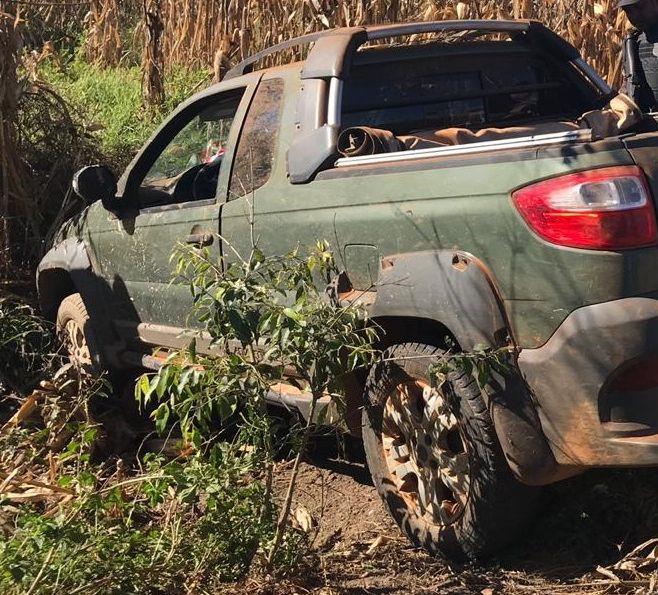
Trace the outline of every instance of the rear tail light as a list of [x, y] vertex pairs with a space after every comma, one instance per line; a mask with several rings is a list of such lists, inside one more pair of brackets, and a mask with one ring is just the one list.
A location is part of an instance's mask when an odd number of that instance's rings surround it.
[[570, 247], [600, 250], [619, 250], [655, 245], [658, 240], [656, 219], [649, 188], [642, 170], [635, 166], [619, 166], [561, 176], [531, 185], [514, 192], [512, 196], [515, 206], [532, 230], [548, 242]]

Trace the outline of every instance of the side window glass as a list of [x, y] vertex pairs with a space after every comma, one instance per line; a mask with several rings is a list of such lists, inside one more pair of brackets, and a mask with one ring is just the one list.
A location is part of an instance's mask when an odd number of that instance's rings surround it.
[[229, 200], [243, 196], [257, 189], [266, 183], [270, 176], [275, 156], [281, 117], [281, 112], [284, 83], [283, 79], [271, 79], [262, 82], [258, 87], [247, 115], [237, 148], [234, 165], [229, 188]]
[[242, 95], [231, 94], [202, 105], [199, 111], [178, 132], [169, 142], [150, 167], [140, 186], [140, 202], [142, 206], [149, 206], [211, 199], [215, 197], [218, 178], [232, 123]]

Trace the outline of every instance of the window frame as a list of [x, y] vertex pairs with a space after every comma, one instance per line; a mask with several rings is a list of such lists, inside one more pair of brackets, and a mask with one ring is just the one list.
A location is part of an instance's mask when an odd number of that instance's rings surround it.
[[[227, 200], [229, 175], [232, 170], [235, 151], [245, 118], [262, 73], [253, 73], [214, 85], [183, 102], [158, 128], [135, 156], [122, 175], [118, 183], [117, 199], [126, 201], [126, 206], [141, 213], [154, 212], [198, 206], [220, 204]], [[219, 175], [215, 196], [210, 199], [180, 202], [172, 202], [161, 205], [141, 205], [139, 198], [140, 186], [153, 164], [179, 132], [188, 124], [205, 108], [225, 95], [237, 92], [241, 89], [242, 93], [231, 127], [227, 143], [227, 148]]]
[[[251, 98], [242, 123], [239, 136], [234, 147], [234, 152], [229, 175], [226, 196], [226, 202], [238, 200], [268, 185], [271, 181], [276, 169], [279, 152], [278, 150], [282, 129], [287, 80], [284, 76], [276, 75], [262, 77], [258, 83]], [[280, 83], [281, 87], [281, 93], [278, 104], [277, 125], [276, 135], [271, 146], [272, 150], [272, 159], [270, 169], [266, 180], [259, 185], [240, 195], [235, 194], [231, 197], [231, 184], [234, 178], [236, 165], [236, 161], [238, 150], [246, 132], [245, 125], [250, 115], [259, 90], [261, 86], [271, 81], [276, 81]]]

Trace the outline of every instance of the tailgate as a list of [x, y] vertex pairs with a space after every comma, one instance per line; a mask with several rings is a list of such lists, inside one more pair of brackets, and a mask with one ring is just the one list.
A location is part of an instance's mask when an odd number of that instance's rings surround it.
[[658, 132], [650, 132], [630, 136], [623, 139], [625, 145], [637, 165], [642, 168], [646, 175], [652, 191], [655, 206], [658, 206], [657, 200], [658, 196]]

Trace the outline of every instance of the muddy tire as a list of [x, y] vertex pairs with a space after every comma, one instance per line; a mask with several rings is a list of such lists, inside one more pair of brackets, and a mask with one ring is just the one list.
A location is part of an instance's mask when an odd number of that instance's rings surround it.
[[97, 368], [93, 355], [96, 351], [96, 340], [89, 315], [80, 294], [76, 293], [68, 296], [61, 303], [58, 309], [56, 321], [56, 332], [68, 354], [69, 360], [89, 372], [96, 372]]
[[455, 560], [474, 559], [491, 555], [513, 540], [535, 510], [538, 491], [520, 483], [513, 477], [498, 443], [490, 416], [476, 381], [469, 375], [453, 372], [440, 389], [431, 388], [428, 373], [428, 366], [444, 353], [439, 347], [416, 343], [406, 343], [389, 347], [382, 362], [372, 368], [367, 381], [363, 417], [363, 440], [368, 463], [375, 486], [396, 522], [414, 545]]

